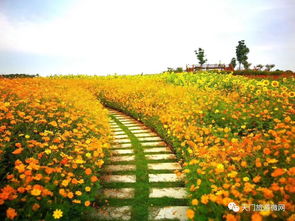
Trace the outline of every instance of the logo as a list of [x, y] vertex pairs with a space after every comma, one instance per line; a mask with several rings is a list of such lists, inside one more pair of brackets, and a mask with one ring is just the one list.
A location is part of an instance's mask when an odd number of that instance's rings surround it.
[[233, 211], [235, 212], [239, 212], [240, 208], [240, 207], [233, 202], [231, 202], [228, 204], [228, 208]]

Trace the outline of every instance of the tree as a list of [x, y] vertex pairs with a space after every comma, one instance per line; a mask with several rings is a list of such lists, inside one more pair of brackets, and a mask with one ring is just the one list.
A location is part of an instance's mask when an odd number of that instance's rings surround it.
[[238, 42], [238, 46], [236, 48], [236, 54], [237, 60], [239, 63], [239, 71], [241, 67], [241, 64], [246, 64], [246, 65], [248, 64], [247, 60], [248, 60], [247, 54], [248, 54], [250, 50], [249, 49], [245, 44], [245, 42], [246, 41], [242, 40]]
[[194, 51], [197, 57], [197, 58], [199, 61], [200, 66], [202, 67], [203, 64], [206, 63], [207, 59], [205, 59], [205, 54], [203, 49], [201, 48], [199, 48], [197, 52], [197, 50]]
[[261, 69], [265, 66], [261, 64], [259, 64], [255, 67], [259, 68], [259, 70], [263, 70]]
[[236, 66], [236, 59], [234, 58], [232, 58], [230, 63], [234, 69]]
[[252, 64], [253, 63], [248, 63], [248, 61], [244, 61], [243, 63], [244, 69], [247, 69], [245, 70], [249, 69], [249, 68]]
[[275, 65], [273, 64], [267, 64], [266, 63], [265, 68], [266, 71], [270, 71], [271, 69], [275, 67]]

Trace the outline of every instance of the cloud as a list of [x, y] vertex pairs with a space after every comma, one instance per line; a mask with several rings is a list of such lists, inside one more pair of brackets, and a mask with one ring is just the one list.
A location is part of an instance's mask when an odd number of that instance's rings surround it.
[[[43, 56], [52, 56], [67, 60], [63, 66], [58, 66], [61, 71], [109, 72], [136, 73], [143, 72], [157, 72], [163, 70], [167, 67], [183, 66], [197, 62], [193, 51], [199, 47], [204, 48], [210, 63], [227, 62], [235, 55], [235, 46], [239, 40], [245, 39], [251, 50], [249, 57], [257, 59], [262, 63], [271, 51], [278, 50], [283, 47], [284, 42], [276, 45], [273, 38], [262, 41], [257, 33], [259, 31], [267, 37], [266, 31], [258, 29], [265, 26], [265, 17], [269, 11], [274, 10], [276, 4], [257, 4], [257, 8], [250, 4], [245, 3], [241, 4], [231, 0], [217, 1], [211, 0], [207, 1], [185, 0], [180, 2], [175, 0], [148, 1], [128, 0], [124, 1], [114, 0], [105, 1], [89, 0], [77, 1], [60, 15], [49, 20], [12, 20], [4, 14], [0, 14], [0, 26], [1, 30], [0, 43], [0, 50], [12, 51]], [[70, 65], [69, 60], [75, 61]], [[259, 54], [258, 58], [255, 54]]]

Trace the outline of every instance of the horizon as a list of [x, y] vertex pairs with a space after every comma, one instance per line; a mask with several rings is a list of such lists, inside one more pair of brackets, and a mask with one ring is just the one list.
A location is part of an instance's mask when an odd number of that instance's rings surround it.
[[275, 0], [250, 1], [218, 0], [200, 1], [187, 0], [180, 2], [171, 0], [155, 1], [143, 1], [127, 0], [123, 2], [116, 0], [106, 2], [91, 0], [65, 0], [61, 1], [53, 0], [45, 0], [41, 2], [34, 0], [24, 2], [20, 0], [1, 0], [0, 5], [0, 27], [2, 31], [0, 38], [0, 74], [22, 73], [46, 76], [50, 74], [60, 74], [111, 75], [115, 73], [120, 75], [139, 74], [152, 74], [164, 72], [168, 67], [175, 68], [199, 63], [193, 51], [203, 47], [209, 64], [230, 63], [231, 58], [235, 56], [235, 48], [240, 40], [244, 40], [250, 50], [248, 62], [252, 63], [252, 67], [258, 64], [275, 64], [274, 69], [289, 70], [295, 71], [295, 32], [294, 28], [295, 16], [295, 2], [290, 0], [279, 1]]

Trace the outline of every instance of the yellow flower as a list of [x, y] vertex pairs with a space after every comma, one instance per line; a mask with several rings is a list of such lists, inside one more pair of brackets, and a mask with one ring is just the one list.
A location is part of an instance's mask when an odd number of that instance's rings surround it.
[[63, 215], [63, 214], [62, 210], [58, 209], [56, 209], [53, 213], [54, 220], [55, 219], [60, 219]]
[[41, 190], [37, 189], [33, 189], [31, 192], [32, 195], [35, 196], [39, 196], [41, 194]]
[[75, 199], [71, 201], [74, 203], [79, 204], [81, 203], [81, 200], [77, 200]]
[[248, 177], [244, 177], [243, 180], [244, 181], [246, 182], [250, 180], [249, 179]]
[[267, 80], [263, 80], [263, 85], [268, 86], [269, 85], [269, 81]]
[[277, 81], [272, 81], [271, 85], [274, 87], [278, 87], [279, 86], [279, 82]]
[[67, 187], [69, 183], [69, 181], [67, 180], [63, 180], [62, 182], [62, 186]]
[[84, 205], [87, 207], [90, 205], [90, 201], [85, 201]]
[[216, 168], [216, 172], [223, 172], [224, 170], [224, 165], [222, 164], [217, 164]]
[[82, 192], [80, 191], [76, 191], [75, 193], [77, 196], [81, 196], [82, 194]]
[[264, 211], [260, 211], [260, 214], [263, 216], [269, 216], [270, 214], [270, 210], [266, 210]]
[[51, 152], [51, 150], [50, 149], [46, 149], [45, 152], [48, 156]]
[[25, 135], [25, 138], [28, 139], [31, 137], [29, 135]]
[[86, 185], [85, 190], [86, 192], [90, 192], [91, 191], [91, 187], [87, 186]]

